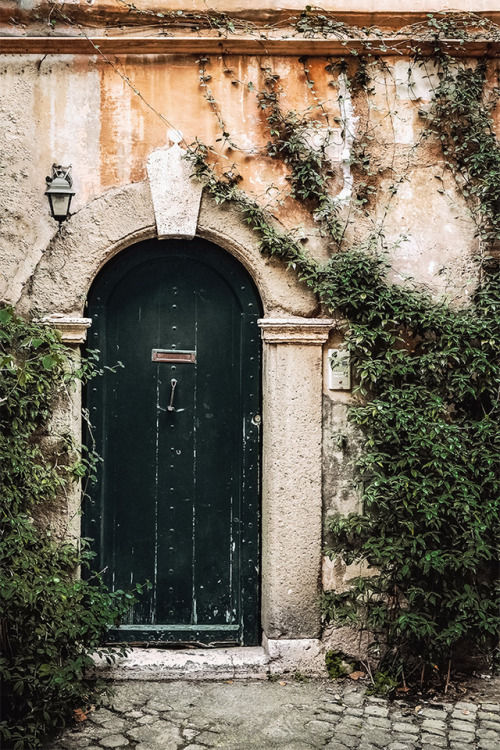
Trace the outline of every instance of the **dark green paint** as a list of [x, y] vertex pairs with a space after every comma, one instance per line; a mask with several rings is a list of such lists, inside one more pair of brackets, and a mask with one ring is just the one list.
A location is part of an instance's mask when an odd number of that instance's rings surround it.
[[[207, 241], [196, 239], [192, 241], [150, 241], [133, 246], [110, 261], [92, 285], [87, 312], [93, 320], [88, 346], [101, 352], [102, 365], [111, 367], [121, 360], [124, 367], [93, 380], [87, 390], [87, 402], [98, 452], [104, 460], [84, 516], [85, 534], [94, 540], [99, 569], [105, 569], [104, 579], [112, 589], [125, 589], [149, 579], [154, 587], [142, 596], [122, 627], [111, 632], [111, 640], [257, 644], [259, 637], [259, 430], [253, 419], [260, 410], [260, 341], [257, 319], [261, 313], [259, 299], [250, 277], [235, 259]], [[196, 362], [152, 362], [153, 349], [196, 351]], [[177, 380], [173, 401], [174, 411], [169, 411], [173, 377]]]

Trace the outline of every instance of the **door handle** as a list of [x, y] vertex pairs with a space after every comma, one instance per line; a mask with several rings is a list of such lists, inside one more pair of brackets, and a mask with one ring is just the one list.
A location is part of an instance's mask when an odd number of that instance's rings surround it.
[[175, 389], [177, 385], [177, 380], [173, 377], [170, 382], [171, 382], [171, 388], [170, 401], [168, 406], [167, 409], [169, 412], [176, 411], [173, 405], [174, 396], [175, 392]]

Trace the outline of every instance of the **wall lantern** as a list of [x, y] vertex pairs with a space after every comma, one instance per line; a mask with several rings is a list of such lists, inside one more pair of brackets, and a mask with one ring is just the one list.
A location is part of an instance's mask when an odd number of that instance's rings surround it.
[[72, 188], [71, 167], [64, 167], [54, 164], [52, 167], [52, 177], [46, 177], [46, 181], [48, 186], [45, 194], [48, 198], [52, 216], [60, 224], [68, 218], [71, 200], [75, 192]]

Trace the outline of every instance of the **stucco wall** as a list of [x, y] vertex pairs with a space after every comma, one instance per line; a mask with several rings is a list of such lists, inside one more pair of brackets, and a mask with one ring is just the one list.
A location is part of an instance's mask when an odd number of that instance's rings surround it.
[[[182, 58], [150, 56], [118, 59], [115, 69], [100, 58], [82, 56], [0, 56], [0, 110], [2, 133], [2, 189], [4, 205], [0, 297], [14, 304], [58, 227], [50, 217], [44, 193], [44, 180], [53, 162], [72, 165], [76, 193], [72, 209], [75, 214], [108, 190], [144, 180], [148, 154], [168, 142], [168, 126], [121, 77], [126, 75], [147, 102], [191, 143], [197, 138], [220, 149], [229, 166], [235, 161], [243, 177], [242, 188], [257, 195], [262, 202], [278, 209], [285, 228], [296, 228], [307, 239], [310, 252], [320, 258], [326, 255], [324, 244], [311, 223], [310, 216], [297, 201], [286, 199], [282, 207], [277, 206], [288, 186], [284, 164], [263, 154], [268, 138], [265, 114], [258, 106], [255, 93], [236, 80], [262, 87], [262, 60], [254, 57], [213, 58], [205, 65], [212, 78], [210, 86], [232, 139], [243, 152], [222, 147], [218, 123], [200, 88], [199, 69], [195, 56]], [[405, 83], [408, 63], [390, 58], [384, 61], [388, 68], [377, 76], [369, 113], [358, 111], [354, 100], [350, 127], [355, 135], [368, 117], [374, 140], [371, 148], [381, 161], [381, 178], [378, 185], [377, 207], [348, 227], [354, 241], [384, 217], [387, 241], [403, 238], [393, 256], [394, 279], [399, 280], [410, 275], [437, 291], [445, 289], [452, 296], [467, 295], [474, 272], [470, 262], [475, 248], [474, 229], [451, 177], [443, 174], [444, 185], [438, 184], [434, 173], [443, 171], [434, 145], [415, 147], [423, 128], [416, 111], [430, 98], [429, 83], [422, 72], [418, 100]], [[305, 83], [302, 65], [293, 58], [274, 58], [271, 65], [285, 83], [281, 99], [282, 109], [315, 114], [315, 99]], [[324, 70], [326, 60], [310, 60], [310, 76], [332, 124], [341, 116], [338, 97], [340, 83]], [[348, 186], [349, 170], [342, 162], [347, 144], [339, 125], [332, 127], [330, 152], [337, 194]], [[394, 177], [399, 173], [406, 177], [393, 196]], [[394, 87], [392, 76], [403, 83]], [[321, 139], [322, 129], [314, 134]]]
[[[347, 240], [354, 243], [382, 225], [390, 250], [392, 280], [400, 284], [409, 277], [459, 304], [466, 304], [475, 282], [477, 242], [473, 222], [452, 177], [442, 167], [439, 147], [431, 140], [421, 143], [423, 123], [418, 112], [428, 106], [434, 81], [432, 68], [410, 69], [407, 60], [388, 55], [374, 66], [370, 100], [354, 94], [341, 76], [325, 69], [325, 57], [311, 57], [307, 64], [314, 88], [307, 87], [303, 63], [293, 56], [209, 55], [202, 64], [215, 105], [203, 98], [208, 88], [200, 86], [200, 55], [136, 54], [106, 57], [96, 54], [78, 55], [30, 54], [0, 55], [0, 151], [2, 204], [0, 259], [0, 299], [26, 313], [82, 315], [88, 286], [107, 259], [131, 243], [155, 235], [155, 219], [146, 172], [148, 155], [169, 143], [169, 129], [179, 131], [188, 145], [197, 139], [214, 146], [229, 169], [234, 161], [242, 176], [241, 187], [277, 213], [283, 230], [302, 236], [306, 250], [320, 260], [328, 257], [328, 245], [302, 204], [290, 198], [287, 167], [264, 154], [270, 131], [254, 90], [263, 87], [267, 68], [280, 75], [282, 109], [305, 114], [318, 124], [311, 128], [311, 140], [320, 143], [329, 130], [333, 194], [342, 196]], [[260, 256], [256, 237], [233, 208], [217, 207], [211, 198], [204, 196], [197, 232], [231, 251], [249, 269], [262, 295], [266, 316], [314, 318], [326, 314], [289, 269]], [[357, 508], [353, 465], [362, 442], [346, 421], [351, 393], [331, 390], [323, 383], [323, 515]], [[44, 195], [45, 179], [53, 163], [72, 165], [75, 193], [71, 220], [60, 229], [52, 218]], [[353, 212], [351, 153], [354, 138], [362, 132], [369, 133], [375, 193], [366, 211]], [[294, 364], [292, 348], [267, 356], [277, 372], [298, 366], [302, 376], [322, 380], [316, 353], [306, 346]], [[304, 622], [318, 621], [312, 613], [317, 590], [314, 586], [307, 593], [298, 589], [292, 598], [307, 598], [307, 608], [290, 627], [293, 637], [304, 636]], [[284, 619], [295, 619], [281, 605], [266, 612], [270, 637], [291, 637]], [[325, 587], [343, 587], [354, 572], [325, 561], [322, 580]], [[303, 8], [302, 2], [260, 3], [262, 14]], [[219, 2], [211, 4], [215, 10], [248, 13], [254, 3]], [[282, 403], [282, 410], [268, 415], [278, 425], [274, 438], [279, 441], [290, 404]], [[349, 5], [352, 13], [374, 13], [377, 3], [360, 1]], [[396, 4], [400, 13], [425, 12], [426, 2]], [[283, 567], [278, 544], [268, 552], [269, 567]], [[268, 382], [268, 397], [281, 388], [286, 400], [291, 384]], [[267, 580], [268, 590], [288, 589], [287, 577]], [[312, 519], [311, 546], [319, 549], [320, 526]], [[222, 126], [241, 151], [228, 147], [221, 139]], [[269, 527], [278, 529], [284, 518], [268, 513]], [[334, 332], [325, 348], [340, 344], [341, 336]], [[38, 4], [26, 2], [16, 10], [27, 13]], [[492, 83], [497, 79], [497, 63], [489, 62]], [[0, 17], [5, 22], [10, 3], [2, 2]], [[308, 579], [316, 579], [319, 566], [313, 561]], [[489, 11], [491, 3], [475, 3], [475, 10]], [[292, 478], [283, 491], [293, 492], [295, 483]], [[96, 0], [93, 11], [110, 7]], [[328, 2], [324, 7], [335, 11], [340, 4]], [[202, 2], [189, 5], [191, 10], [204, 9]], [[162, 9], [164, 3], [149, 3], [148, 8]], [[311, 637], [318, 634], [313, 622], [308, 632]]]

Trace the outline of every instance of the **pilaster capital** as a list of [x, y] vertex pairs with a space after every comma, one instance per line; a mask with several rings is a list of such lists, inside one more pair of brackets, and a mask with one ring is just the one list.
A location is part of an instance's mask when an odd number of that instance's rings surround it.
[[88, 328], [92, 323], [92, 319], [88, 318], [72, 316], [67, 316], [63, 314], [54, 313], [50, 315], [42, 317], [40, 320], [41, 323], [48, 325], [60, 331], [62, 340], [64, 343], [76, 345], [81, 344], [85, 342]]
[[339, 322], [333, 319], [321, 318], [266, 318], [258, 320], [258, 324], [261, 329], [261, 334], [264, 341], [269, 344], [298, 344], [321, 345], [327, 341], [329, 334], [331, 330], [338, 327]]

